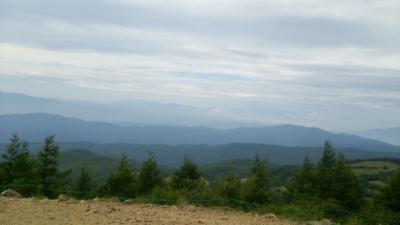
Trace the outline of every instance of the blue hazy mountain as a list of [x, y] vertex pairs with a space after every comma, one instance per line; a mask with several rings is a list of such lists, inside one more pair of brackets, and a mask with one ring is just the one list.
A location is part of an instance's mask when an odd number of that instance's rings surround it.
[[220, 128], [233, 127], [244, 125], [260, 125], [260, 123], [253, 121], [241, 121], [228, 117], [217, 110], [210, 108], [201, 108], [173, 103], [167, 104], [155, 102], [134, 99], [108, 103], [97, 103], [82, 101], [70, 101], [37, 97], [14, 93], [0, 92], [0, 114], [48, 113], [83, 119], [89, 121], [104, 121], [116, 124], [125, 125], [155, 125], [192, 126], [203, 126]]
[[157, 144], [175, 145], [184, 144], [188, 145], [201, 144], [206, 144], [210, 145], [234, 143], [252, 143], [278, 145], [295, 147], [296, 146], [306, 146], [315, 147], [320, 146], [326, 139], [331, 141], [336, 147], [355, 148], [379, 152], [400, 152], [400, 147], [389, 144], [376, 140], [364, 138], [354, 135], [332, 133], [316, 128], [312, 128], [290, 125], [285, 125], [255, 128], [253, 127], [244, 127], [232, 129], [215, 129], [203, 127], [156, 126], [121, 126], [109, 123], [101, 122], [90, 122], [79, 119], [41, 113], [33, 114], [22, 114], [0, 115], [0, 142], [6, 143], [11, 134], [16, 133], [20, 134], [23, 139], [32, 142], [40, 142], [46, 135], [55, 134], [58, 141], [63, 142], [81, 142], [114, 143]]
[[379, 129], [375, 129], [369, 130], [362, 132], [358, 133], [359, 135], [364, 137], [371, 138], [379, 140], [396, 145], [400, 146], [400, 127], [393, 127], [391, 128]]

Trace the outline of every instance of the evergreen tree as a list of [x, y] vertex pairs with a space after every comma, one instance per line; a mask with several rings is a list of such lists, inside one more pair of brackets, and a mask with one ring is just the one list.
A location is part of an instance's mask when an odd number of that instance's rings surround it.
[[134, 172], [130, 165], [128, 158], [125, 156], [123, 156], [116, 171], [110, 174], [107, 180], [107, 182], [106, 187], [107, 185], [108, 194], [115, 196], [116, 196], [123, 198], [130, 198], [135, 197], [136, 193], [136, 180]]
[[57, 162], [60, 147], [55, 143], [53, 134], [45, 138], [44, 143], [42, 148], [38, 154], [38, 165], [41, 187], [41, 191], [45, 196], [50, 197], [56, 197], [55, 189], [59, 189], [61, 185], [61, 180], [58, 180], [62, 177], [58, 172], [58, 160]]
[[230, 172], [225, 178], [218, 189], [218, 194], [222, 196], [230, 205], [237, 205], [237, 200], [241, 200], [242, 198], [243, 191], [242, 190], [242, 184], [240, 180], [234, 172]]
[[31, 164], [30, 159], [29, 152], [27, 148], [28, 143], [19, 139], [18, 135], [14, 134], [10, 139], [10, 143], [6, 146], [6, 153], [2, 155], [4, 162], [1, 164], [4, 169], [5, 183], [11, 183], [13, 180], [28, 176], [27, 172], [31, 169]]
[[333, 147], [329, 141], [325, 141], [324, 145], [324, 149], [323, 154], [321, 160], [320, 158], [319, 166], [327, 169], [332, 168], [335, 166], [336, 160], [336, 156], [335, 151]]
[[152, 153], [150, 153], [148, 159], [143, 162], [139, 175], [139, 192], [142, 194], [148, 194], [157, 186], [161, 185], [162, 181], [162, 179], [161, 174], [156, 161], [155, 159], [155, 155]]
[[358, 180], [358, 179], [347, 164], [343, 154], [339, 154], [339, 157], [337, 158], [332, 145], [326, 140], [322, 157], [318, 164], [316, 182], [317, 189], [316, 194], [319, 198], [326, 200], [331, 199], [337, 202], [341, 207], [352, 210], [358, 210], [361, 206], [363, 202], [363, 190]]
[[27, 195], [35, 194], [36, 192], [37, 181], [35, 171], [35, 164], [29, 153], [27, 146], [28, 146], [27, 142], [23, 141], [19, 139], [18, 135], [14, 134], [10, 139], [10, 143], [6, 146], [6, 153], [2, 155], [4, 161], [2, 162], [3, 174], [3, 183], [11, 185], [12, 188], [15, 189], [21, 193]]
[[318, 164], [317, 171], [317, 177], [318, 181], [317, 186], [317, 195], [323, 199], [327, 199], [335, 194], [332, 188], [334, 184], [334, 178], [333, 169], [336, 164], [336, 155], [332, 146], [328, 141], [325, 141], [323, 154]]
[[201, 174], [196, 164], [194, 164], [192, 160], [189, 157], [185, 156], [184, 161], [180, 168], [175, 173], [172, 180], [173, 187], [176, 189], [181, 189], [185, 188], [186, 189], [193, 190], [198, 187], [201, 183]]
[[363, 202], [363, 190], [358, 180], [358, 179], [347, 164], [345, 158], [343, 154], [339, 154], [339, 157], [333, 170], [333, 186], [331, 187], [333, 195], [332, 198], [337, 200], [340, 202], [341, 206], [347, 209], [354, 210], [358, 210], [362, 206]]
[[246, 197], [247, 201], [259, 204], [264, 204], [270, 201], [270, 180], [267, 172], [267, 168], [266, 161], [261, 159], [257, 154], [256, 156], [254, 165], [251, 171], [251, 175], [248, 181], [247, 186], [247, 190]]
[[382, 191], [380, 199], [383, 204], [386, 208], [396, 212], [400, 212], [400, 168], [395, 174], [390, 177], [387, 186], [382, 189]]
[[303, 165], [293, 178], [291, 183], [288, 187], [288, 189], [292, 194], [297, 195], [297, 194], [304, 195], [313, 195], [315, 192], [315, 174], [314, 169], [307, 155], [304, 159]]
[[87, 166], [82, 166], [84, 167], [81, 167], [79, 176], [76, 183], [75, 192], [76, 192], [75, 196], [79, 198], [85, 199], [93, 197], [93, 194], [91, 193], [94, 189], [94, 185], [91, 174], [90, 173], [86, 167]]

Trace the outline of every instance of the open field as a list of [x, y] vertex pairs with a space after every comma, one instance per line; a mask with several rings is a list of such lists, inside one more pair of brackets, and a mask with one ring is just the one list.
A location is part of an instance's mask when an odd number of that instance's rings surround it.
[[392, 172], [400, 168], [400, 165], [393, 162], [385, 161], [362, 161], [360, 162], [351, 163], [350, 165], [354, 173], [358, 175], [373, 175], [381, 173], [390, 172]]
[[23, 199], [9, 198], [0, 197], [0, 224], [5, 225], [29, 225], [73, 225], [77, 224], [86, 225], [92, 225], [105, 224], [109, 225], [124, 224], [166, 224], [176, 225], [185, 224], [203, 224], [236, 225], [250, 224], [287, 225], [296, 223], [277, 218], [274, 214], [259, 215], [230, 210], [205, 208], [192, 206], [164, 206], [148, 204], [125, 204], [120, 202], [108, 201], [79, 201], [75, 200], [59, 201], [55, 200], [27, 198]]

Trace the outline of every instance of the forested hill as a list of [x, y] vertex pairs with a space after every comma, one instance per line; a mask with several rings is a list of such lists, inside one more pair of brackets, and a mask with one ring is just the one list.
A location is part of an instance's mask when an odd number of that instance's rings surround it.
[[[61, 149], [65, 151], [76, 149], [86, 149], [92, 152], [107, 156], [111, 156], [117, 158], [124, 154], [133, 160], [140, 161], [145, 160], [150, 152], [155, 153], [156, 160], [162, 165], [173, 167], [179, 166], [186, 154], [200, 165], [222, 161], [240, 159], [254, 159], [255, 154], [259, 155], [263, 158], [267, 158], [270, 163], [287, 165], [298, 165], [302, 163], [306, 154], [314, 162], [321, 157], [322, 151], [322, 143], [320, 147], [289, 147], [261, 144], [237, 143], [218, 145], [149, 145], [127, 144], [120, 144], [116, 143], [110, 144], [82, 143], [60, 143]], [[348, 148], [337, 148], [337, 151], [345, 154], [348, 159], [365, 159], [385, 157], [392, 158], [400, 158], [400, 153], [386, 152], [378, 152]], [[42, 144], [34, 143], [29, 143], [29, 149], [33, 151], [39, 150]], [[5, 145], [0, 145], [0, 152], [5, 150]]]
[[234, 143], [251, 143], [266, 144], [295, 147], [296, 146], [305, 146], [316, 147], [321, 145], [324, 140], [329, 140], [336, 146], [340, 148], [354, 148], [379, 152], [400, 152], [400, 147], [392, 145], [379, 141], [360, 137], [353, 135], [331, 133], [320, 129], [289, 125], [254, 128], [218, 129], [214, 129], [202, 127], [183, 127], [161, 126], [120, 126], [108, 123], [100, 122], [89, 122], [78, 119], [41, 113], [27, 114], [0, 115], [0, 142], [5, 143], [13, 133], [17, 133], [24, 139], [30, 142], [40, 142], [47, 134], [55, 134], [58, 142], [81, 142], [114, 143], [157, 144], [177, 145], [182, 144], [207, 144], [212, 145]]

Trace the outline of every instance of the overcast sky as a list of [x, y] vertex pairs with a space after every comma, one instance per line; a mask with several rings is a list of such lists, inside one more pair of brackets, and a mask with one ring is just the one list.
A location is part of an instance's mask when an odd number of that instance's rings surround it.
[[189, 0], [156, 0], [0, 0], [0, 90], [53, 98], [110, 101], [133, 98], [162, 102], [170, 102], [214, 109], [225, 113], [233, 118], [256, 120], [268, 123], [287, 123], [319, 127], [332, 130], [357, 130], [400, 125], [400, 0], [394, 0]]

